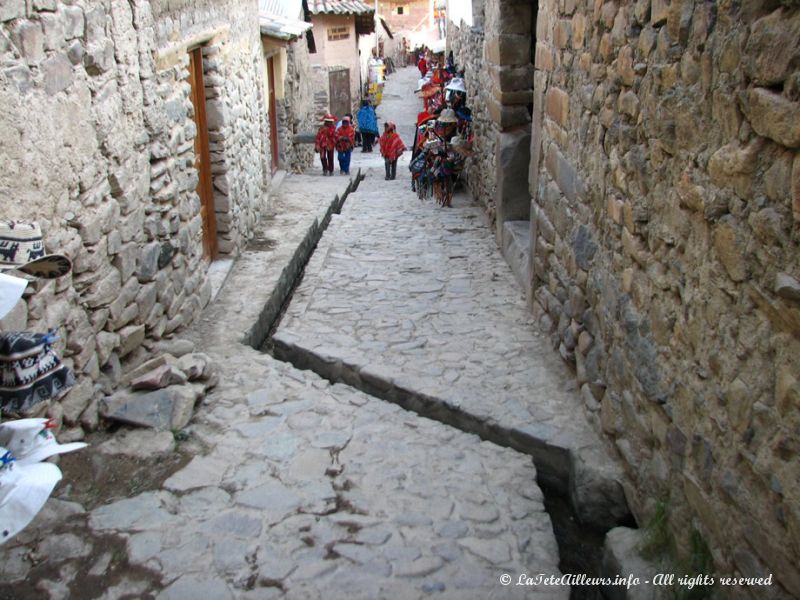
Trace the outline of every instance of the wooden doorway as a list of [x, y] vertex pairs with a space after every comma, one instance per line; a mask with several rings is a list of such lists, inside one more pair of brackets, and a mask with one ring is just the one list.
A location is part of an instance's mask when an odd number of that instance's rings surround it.
[[191, 87], [191, 97], [194, 108], [194, 119], [197, 131], [194, 142], [195, 156], [195, 165], [199, 178], [197, 192], [201, 202], [200, 211], [203, 228], [203, 252], [205, 259], [214, 260], [217, 256], [218, 250], [215, 209], [214, 205], [208, 129], [206, 115], [206, 104], [203, 65], [202, 48], [198, 47], [189, 51], [190, 60], [189, 73], [189, 80]]
[[268, 80], [268, 108], [270, 135], [271, 170], [273, 174], [278, 170], [279, 162], [278, 127], [275, 81], [275, 70], [274, 57], [267, 58]]
[[350, 76], [350, 69], [342, 69], [329, 72], [329, 97], [330, 111], [338, 119], [351, 111]]

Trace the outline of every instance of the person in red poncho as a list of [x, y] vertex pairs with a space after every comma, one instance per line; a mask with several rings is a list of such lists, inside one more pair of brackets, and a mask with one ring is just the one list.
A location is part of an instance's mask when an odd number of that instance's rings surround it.
[[323, 118], [323, 124], [319, 129], [315, 139], [315, 152], [320, 153], [324, 176], [332, 176], [334, 167], [333, 155], [336, 141], [335, 117], [330, 114], [326, 114]]
[[422, 55], [419, 60], [417, 65], [420, 73], [421, 78], [424, 78], [426, 74], [428, 69], [427, 62], [424, 56], [425, 55]]
[[402, 140], [396, 131], [396, 124], [390, 121], [385, 123], [384, 128], [384, 133], [380, 136], [379, 141], [380, 150], [385, 162], [386, 180], [394, 180], [396, 177], [397, 160], [406, 148]]
[[351, 119], [349, 115], [342, 118], [342, 125], [336, 132], [336, 147], [341, 174], [349, 174], [349, 169], [352, 151], [355, 144], [355, 131], [351, 124]]

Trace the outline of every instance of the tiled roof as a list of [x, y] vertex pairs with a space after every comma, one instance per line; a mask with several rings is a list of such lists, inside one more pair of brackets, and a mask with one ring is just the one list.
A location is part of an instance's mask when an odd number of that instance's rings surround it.
[[374, 6], [365, 3], [358, 0], [308, 0], [309, 9], [312, 14], [338, 14], [345, 15], [349, 14], [358, 15], [370, 13], [374, 13]]
[[259, 0], [259, 14], [267, 14], [274, 17], [282, 17], [294, 19], [302, 19], [302, 0]]
[[302, 0], [259, 0], [259, 24], [262, 35], [283, 40], [294, 40], [300, 36], [312, 27], [312, 23], [307, 23], [302, 20]]
[[274, 17], [270, 15], [266, 15], [262, 13], [259, 18], [260, 30], [262, 35], [283, 40], [292, 40], [296, 39], [311, 28], [313, 24], [298, 20], [287, 19], [282, 17]]

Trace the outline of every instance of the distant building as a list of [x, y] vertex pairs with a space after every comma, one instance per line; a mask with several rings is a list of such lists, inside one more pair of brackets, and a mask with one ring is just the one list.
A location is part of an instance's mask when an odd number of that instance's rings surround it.
[[273, 172], [279, 168], [298, 171], [309, 166], [313, 158], [312, 146], [292, 143], [293, 136], [301, 132], [313, 130], [315, 123], [314, 96], [308, 41], [312, 24], [304, 19], [308, 16], [301, 0], [259, 0], [259, 20], [264, 58], [264, 88], [265, 108], [270, 125], [270, 167]]
[[311, 63], [317, 67], [315, 77], [316, 106], [319, 114], [329, 111], [338, 117], [352, 111], [358, 105], [366, 78], [359, 55], [359, 37], [373, 32], [375, 28], [374, 19], [374, 7], [358, 0], [309, 0], [308, 6], [313, 26], [313, 33], [316, 52], [310, 54]]

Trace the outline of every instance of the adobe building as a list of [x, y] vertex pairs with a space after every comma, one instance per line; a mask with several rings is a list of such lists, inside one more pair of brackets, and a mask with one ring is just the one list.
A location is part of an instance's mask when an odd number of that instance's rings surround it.
[[315, 49], [310, 55], [310, 60], [314, 70], [315, 103], [319, 117], [329, 112], [339, 118], [346, 113], [353, 112], [360, 103], [362, 89], [367, 80], [359, 53], [359, 38], [374, 31], [374, 6], [357, 0], [348, 1], [342, 0], [311, 0], [308, 4], [312, 25]]
[[315, 113], [312, 71], [309, 55], [311, 23], [306, 21], [307, 16], [301, 0], [259, 0], [259, 19], [265, 69], [263, 76], [265, 107], [269, 124], [270, 146], [270, 169], [273, 174], [280, 169], [299, 172], [310, 166], [313, 158], [313, 146], [293, 143], [294, 136], [305, 131], [313, 131], [318, 124]]
[[[684, 558], [705, 547], [718, 573], [752, 577], [774, 574], [772, 588], [725, 588], [732, 598], [800, 597], [800, 446], [800, 80], [800, 6], [795, 2], [696, 2], [692, 0], [556, 1], [487, 0], [451, 16], [449, 44], [463, 67], [476, 121], [476, 150], [468, 186], [495, 219], [497, 238], [530, 299], [531, 307], [562, 358], [574, 367], [590, 417], [627, 468], [626, 497], [641, 527], [657, 515], [667, 515], [669, 535]], [[513, 177], [520, 167], [528, 173], [527, 180]]]

